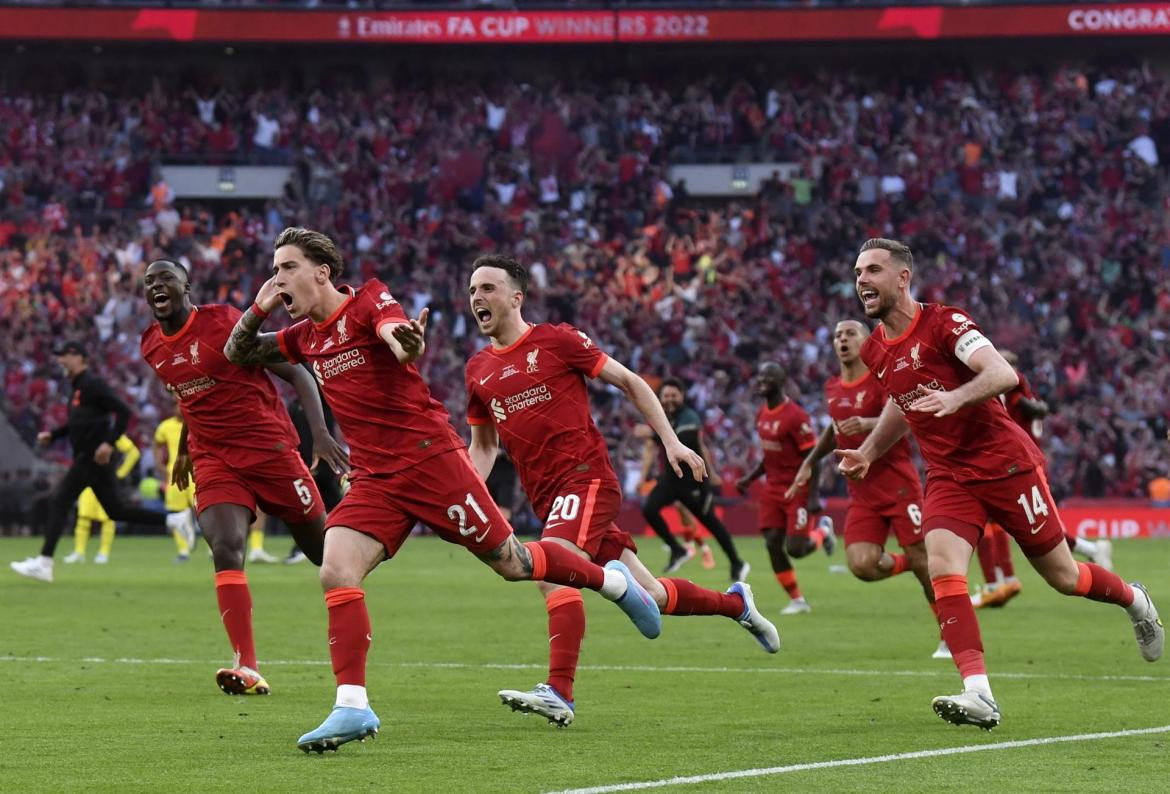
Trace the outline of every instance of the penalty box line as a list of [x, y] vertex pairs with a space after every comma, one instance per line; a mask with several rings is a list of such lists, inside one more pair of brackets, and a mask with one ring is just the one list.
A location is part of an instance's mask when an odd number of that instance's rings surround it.
[[1008, 741], [979, 745], [970, 745], [874, 756], [815, 762], [687, 776], [679, 776], [652, 781], [632, 782], [555, 791], [549, 794], [601, 794], [716, 782], [738, 779], [766, 777], [796, 772], [870, 765], [899, 761], [923, 759], [990, 751], [1148, 735], [1170, 733], [1170, 725], [1147, 728]]
[[[686, 673], [709, 674], [825, 675], [831, 676], [952, 678], [955, 674], [952, 664], [940, 665], [937, 670], [879, 670], [844, 668], [757, 667], [621, 665], [579, 665], [578, 672]], [[224, 660], [204, 660], [180, 658], [14, 656], [0, 656], [0, 662], [33, 663], [53, 663], [195, 665], [221, 665]], [[992, 679], [1025, 680], [1064, 680], [1105, 682], [1109, 681], [1170, 683], [1170, 676], [1111, 674], [1046, 673], [998, 671], [991, 673]], [[397, 662], [368, 660], [369, 667], [385, 667], [442, 669], [546, 670], [547, 663], [405, 662]], [[332, 663], [327, 659], [301, 660], [262, 660], [260, 664], [272, 666], [327, 666]]]

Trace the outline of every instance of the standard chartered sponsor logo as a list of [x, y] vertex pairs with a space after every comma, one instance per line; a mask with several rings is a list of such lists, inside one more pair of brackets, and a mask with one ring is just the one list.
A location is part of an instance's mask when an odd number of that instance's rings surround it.
[[203, 391], [213, 388], [216, 384], [215, 380], [206, 376], [201, 377], [193, 380], [180, 383], [174, 389], [178, 394], [181, 399]]
[[313, 367], [320, 380], [324, 381], [357, 367], [365, 364], [366, 360], [361, 348], [355, 348], [342, 352], [321, 362], [315, 362]]
[[505, 398], [503, 402], [504, 408], [509, 414], [529, 408], [542, 402], [553, 400], [551, 392], [546, 384], [541, 384]]
[[503, 406], [502, 406], [497, 398], [492, 398], [490, 402], [490, 407], [495, 418], [498, 422], [502, 422], [506, 420], [507, 414]]

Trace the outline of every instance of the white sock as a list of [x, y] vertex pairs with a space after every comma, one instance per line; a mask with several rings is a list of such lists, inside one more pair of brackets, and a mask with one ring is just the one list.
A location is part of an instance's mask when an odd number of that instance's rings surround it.
[[628, 585], [626, 578], [620, 572], [610, 569], [604, 569], [604, 582], [599, 592], [603, 597], [611, 601], [616, 601], [625, 595]]
[[994, 700], [992, 695], [988, 678], [986, 674], [981, 674], [963, 677], [964, 691], [974, 691], [984, 695], [990, 699]]
[[1090, 557], [1097, 554], [1097, 543], [1078, 537], [1074, 539], [1074, 552]]
[[1018, 583], [1018, 577], [1014, 576], [1009, 576], [1011, 577], [1007, 577], [1002, 581], [1005, 583]]
[[357, 685], [338, 685], [335, 705], [340, 706], [362, 709], [368, 708], [368, 700], [366, 687]]
[[1150, 602], [1145, 592], [1138, 587], [1132, 587], [1133, 597], [1133, 601], [1130, 606], [1125, 607], [1127, 613], [1133, 621], [1141, 620], [1146, 615]]

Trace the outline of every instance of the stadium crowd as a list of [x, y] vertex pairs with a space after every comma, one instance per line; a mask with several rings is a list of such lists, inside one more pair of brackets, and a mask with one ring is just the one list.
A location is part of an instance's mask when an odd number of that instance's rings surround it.
[[[196, 301], [246, 304], [267, 274], [275, 233], [293, 223], [327, 230], [349, 255], [350, 281], [384, 278], [412, 316], [429, 304], [433, 315], [423, 375], [462, 427], [464, 360], [484, 342], [469, 319], [464, 291], [471, 261], [480, 251], [507, 250], [531, 266], [535, 317], [575, 324], [651, 380], [670, 374], [687, 379], [727, 483], [753, 463], [755, 399], [749, 385], [756, 362], [776, 359], [790, 372], [790, 393], [825, 423], [820, 387], [836, 367], [829, 340], [836, 320], [861, 316], [850, 271], [859, 242], [874, 235], [903, 238], [918, 255], [918, 296], [966, 307], [1001, 348], [1015, 350], [1033, 387], [1055, 410], [1044, 426], [1053, 486], [1059, 496], [1144, 496], [1146, 482], [1164, 470], [1170, 372], [1165, 353], [1170, 332], [1170, 231], [1165, 156], [1170, 150], [1170, 80], [1146, 66], [1062, 67], [1031, 71], [943, 68], [910, 76], [839, 70], [694, 79], [664, 74], [642, 83], [596, 79], [417, 78], [406, 89], [388, 78], [333, 76], [316, 84], [250, 90], [156, 82], [148, 92], [5, 90], [0, 100], [0, 406], [25, 439], [63, 420], [65, 386], [49, 352], [53, 338], [85, 339], [99, 369], [118, 381], [137, 410], [140, 440], [168, 411], [166, 398], [138, 356], [138, 336], [150, 318], [139, 293], [143, 265], [158, 256], [178, 257], [191, 269]], [[175, 202], [156, 165], [163, 161], [292, 164], [294, 176], [284, 196], [265, 205]], [[696, 199], [668, 175], [668, 164], [721, 159], [799, 163], [798, 177], [768, 180], [757, 196], [730, 200]], [[633, 486], [641, 449], [623, 401], [599, 395], [600, 425]]]

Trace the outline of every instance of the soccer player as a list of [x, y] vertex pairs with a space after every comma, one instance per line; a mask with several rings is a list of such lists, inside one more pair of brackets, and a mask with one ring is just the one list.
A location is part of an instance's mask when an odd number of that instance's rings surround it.
[[[911, 570], [918, 579], [933, 612], [934, 602], [922, 532], [922, 488], [918, 473], [911, 460], [909, 442], [902, 438], [874, 464], [865, 480], [848, 482], [850, 501], [845, 521], [844, 538], [848, 567], [855, 577], [864, 581], [877, 581]], [[834, 346], [841, 374], [828, 379], [824, 388], [828, 411], [832, 420], [802, 463], [785, 495], [791, 501], [809, 485], [814, 468], [837, 447], [856, 448], [876, 424], [888, 396], [859, 358], [860, 349], [870, 330], [857, 320], [844, 320], [835, 325]], [[902, 554], [886, 553], [884, 545], [892, 533], [903, 550]], [[945, 642], [940, 642], [934, 658], [951, 658]]]
[[40, 555], [11, 563], [11, 568], [20, 575], [48, 582], [53, 582], [53, 554], [64, 530], [67, 513], [84, 489], [91, 487], [110, 520], [176, 528], [181, 519], [169, 517], [165, 513], [132, 506], [125, 502], [119, 490], [111, 460], [117, 440], [124, 434], [131, 415], [130, 409], [108, 384], [89, 369], [86, 349], [77, 341], [66, 341], [53, 350], [58, 362], [71, 381], [72, 394], [67, 422], [53, 431], [41, 431], [37, 439], [42, 446], [68, 435], [73, 451], [73, 462], [54, 490], [50, 500], [45, 536]]
[[[672, 573], [695, 555], [675, 539], [662, 515], [662, 510], [676, 502], [686, 507], [697, 521], [714, 537], [730, 561], [730, 575], [732, 583], [745, 581], [751, 566], [740, 557], [728, 530], [715, 513], [715, 496], [710, 482], [672, 464], [665, 440], [658, 432], [658, 428], [653, 428], [655, 442], [659, 449], [660, 471], [654, 486], [643, 503], [642, 516], [655, 532], [670, 548], [670, 556], [663, 572]], [[688, 449], [705, 458], [700, 416], [685, 403], [685, 392], [682, 382], [674, 378], [665, 378], [659, 388], [658, 398], [673, 435]]]
[[923, 528], [939, 623], [964, 683], [962, 694], [936, 697], [931, 704], [940, 717], [955, 724], [972, 724], [989, 730], [1000, 723], [1001, 715], [988, 680], [978, 622], [967, 591], [966, 574], [973, 550], [988, 519], [996, 521], [1014, 538], [1037, 571], [1057, 592], [1115, 604], [1125, 609], [1132, 623], [1141, 655], [1150, 662], [1162, 656], [1165, 630], [1145, 586], [1128, 583], [1096, 564], [1073, 561], [1062, 524], [1044, 474], [1042, 455], [1030, 437], [1010, 417], [998, 397], [1018, 384], [1018, 376], [965, 311], [937, 304], [919, 304], [910, 295], [914, 260], [910, 249], [898, 241], [876, 238], [864, 242], [855, 265], [856, 289], [867, 316], [881, 323], [861, 348], [861, 359], [890, 396], [876, 427], [857, 449], [838, 450], [841, 472], [854, 479], [864, 479], [871, 467], [908, 429], [913, 431], [927, 465]]
[[[814, 528], [810, 526], [813, 517], [823, 510], [817, 488], [806, 485], [788, 496], [787, 492], [807, 454], [817, 443], [808, 414], [785, 394], [786, 371], [776, 362], [767, 362], [759, 366], [757, 374], [757, 395], [765, 401], [757, 413], [757, 431], [763, 453], [762, 458], [755, 468], [737, 481], [737, 490], [744, 495], [755, 480], [766, 474], [766, 487], [759, 501], [760, 526], [776, 579], [789, 595], [790, 603], [781, 611], [782, 615], [809, 613], [811, 608], [799, 587], [790, 557], [801, 558], [822, 547], [830, 555], [836, 546], [831, 518], [826, 517]], [[820, 462], [810, 465], [809, 482], [814, 485], [819, 480]]]
[[[425, 351], [426, 308], [416, 319], [408, 319], [385, 285], [373, 278], [358, 289], [334, 286], [343, 271], [343, 258], [333, 241], [322, 232], [289, 227], [274, 241], [274, 276], [258, 290], [255, 304], [241, 316], [224, 350], [229, 359], [242, 365], [282, 361], [309, 362], [352, 452], [351, 486], [328, 519], [321, 581], [329, 614], [329, 648], [337, 685], [337, 703], [323, 724], [298, 739], [301, 750], [321, 752], [376, 733], [380, 724], [367, 699], [365, 668], [372, 635], [361, 583], [376, 566], [396, 553], [417, 521], [427, 524], [443, 539], [463, 545], [508, 581], [539, 580], [597, 591], [623, 609], [647, 638], [658, 636], [661, 616], [655, 603], [620, 561], [601, 568], [551, 540], [521, 544], [490, 498], [444, 408], [430, 393], [413, 363]], [[296, 324], [277, 333], [257, 334], [267, 314], [283, 304]]]
[[[74, 551], [62, 559], [67, 564], [86, 562], [86, 549], [92, 526], [96, 524], [100, 529], [100, 542], [99, 551], [94, 560], [96, 564], [107, 564], [116, 530], [116, 524], [108, 516], [91, 488], [87, 487], [80, 495], [77, 502], [77, 519], [74, 530]], [[121, 435], [115, 443], [116, 450], [122, 454], [122, 460], [115, 473], [117, 480], [124, 480], [134, 468], [140, 458], [140, 452], [132, 440], [126, 435]]]
[[285, 520], [303, 550], [318, 565], [322, 559], [324, 507], [308, 469], [297, 454], [297, 436], [266, 369], [291, 383], [313, 419], [317, 454], [335, 468], [345, 467], [345, 454], [325, 429], [318, 393], [311, 376], [301, 368], [274, 363], [266, 367], [234, 365], [225, 358], [222, 350], [241, 312], [227, 305], [192, 305], [187, 270], [169, 260], [156, 260], [147, 267], [144, 280], [145, 298], [156, 320], [141, 336], [141, 354], [180, 403], [186, 437], [181, 436], [171, 482], [184, 491], [193, 477], [198, 497], [199, 521], [212, 553], [219, 611], [235, 657], [231, 666], [216, 671], [217, 684], [227, 694], [270, 694], [270, 686], [258, 671], [253, 631], [251, 594], [244, 568], [245, 541], [258, 507]]
[[[1003, 606], [1021, 592], [1021, 584], [1015, 575], [1009, 536], [995, 522], [990, 522], [976, 549], [985, 581], [984, 586], [972, 596], [972, 603], [977, 608]], [[1039, 447], [1042, 435], [1042, 419], [1049, 414], [1049, 405], [1035, 396], [1024, 374], [1019, 372], [1018, 357], [1014, 352], [1004, 350], [1001, 354], [1017, 373], [1020, 380], [1016, 387], [999, 396], [1012, 419], [1029, 434]], [[1112, 543], [1104, 539], [1094, 542], [1068, 533], [1066, 540], [1073, 552], [1084, 556], [1108, 570], [1112, 570]]]
[[[703, 458], [679, 439], [651, 387], [640, 377], [598, 349], [591, 339], [570, 325], [528, 324], [522, 314], [529, 274], [521, 264], [503, 255], [480, 256], [474, 263], [469, 288], [470, 309], [480, 329], [492, 342], [468, 361], [465, 372], [471, 440], [470, 457], [481, 477], [486, 478], [495, 463], [501, 439], [515, 465], [523, 488], [544, 527], [542, 538], [600, 565], [620, 559], [655, 600], [664, 615], [721, 615], [740, 621], [769, 653], [779, 651], [779, 638], [774, 626], [756, 610], [749, 585], [737, 581], [725, 594], [704, 589], [685, 579], [656, 579], [638, 559], [632, 538], [614, 524], [623, 496], [603, 438], [590, 413], [586, 378], [597, 378], [619, 389], [635, 406], [658, 435], [667, 465], [677, 480], [684, 467], [700, 483], [706, 473]], [[549, 678], [530, 691], [501, 690], [501, 701], [515, 710], [538, 713], [560, 727], [568, 726], [575, 717], [574, 678], [585, 627], [585, 613], [580, 591], [538, 581], [548, 612]]]
[[[194, 486], [191, 482], [183, 489], [174, 483], [174, 472], [178, 469], [187, 469], [190, 461], [180, 461], [181, 449], [185, 448], [184, 435], [185, 426], [182, 419], [180, 400], [175, 398], [173, 415], [162, 420], [156, 428], [153, 438], [155, 446], [155, 459], [159, 469], [160, 480], [167, 484], [164, 496], [164, 505], [169, 514], [186, 514], [190, 518], [195, 507]], [[194, 521], [186, 521], [185, 525], [186, 531], [177, 530], [172, 533], [178, 552], [175, 562], [188, 562], [195, 543]]]

